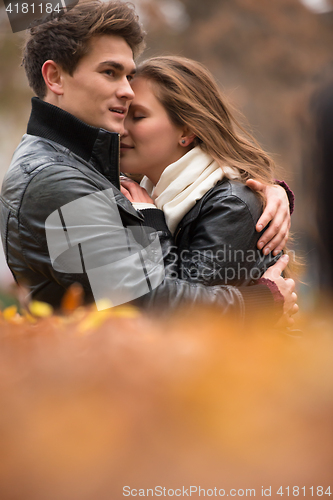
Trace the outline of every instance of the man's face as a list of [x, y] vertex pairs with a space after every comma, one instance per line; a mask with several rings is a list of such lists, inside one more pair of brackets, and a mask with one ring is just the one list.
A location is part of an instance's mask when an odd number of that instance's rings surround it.
[[135, 71], [132, 50], [122, 37], [111, 35], [102, 35], [91, 40], [89, 53], [81, 59], [72, 77], [66, 72], [62, 71], [63, 92], [59, 100], [59, 107], [70, 113], [86, 123], [93, 126], [122, 134], [124, 130], [124, 121], [130, 102], [134, 96], [130, 82]]

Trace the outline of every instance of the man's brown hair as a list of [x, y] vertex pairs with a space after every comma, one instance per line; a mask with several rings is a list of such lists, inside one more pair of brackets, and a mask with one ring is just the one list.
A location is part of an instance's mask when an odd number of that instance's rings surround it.
[[82, 57], [88, 53], [91, 39], [96, 36], [107, 35], [114, 35], [122, 37], [132, 49], [134, 57], [138, 55], [144, 48], [144, 32], [139, 22], [138, 17], [131, 4], [117, 0], [104, 3], [99, 0], [93, 0], [79, 3], [69, 11], [62, 10], [59, 15], [52, 14], [30, 26], [28, 38], [25, 44], [22, 63], [25, 69], [30, 86], [39, 98], [44, 99], [47, 90], [41, 70], [45, 61], [52, 60], [58, 64], [67, 72], [72, 75]]

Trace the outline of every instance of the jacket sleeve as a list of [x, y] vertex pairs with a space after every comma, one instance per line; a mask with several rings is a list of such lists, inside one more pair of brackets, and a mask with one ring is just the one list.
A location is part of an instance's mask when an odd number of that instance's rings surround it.
[[295, 207], [295, 195], [294, 193], [286, 182], [282, 180], [279, 180], [275, 179], [274, 183], [285, 189], [289, 202], [289, 207], [290, 215], [292, 215], [294, 211]]
[[255, 227], [257, 220], [261, 213], [261, 203], [257, 196], [245, 186], [236, 186], [235, 193], [229, 191], [226, 195], [218, 189], [213, 189], [205, 196], [195, 217], [186, 228], [184, 224], [185, 238], [180, 235], [180, 240], [187, 240], [180, 246], [179, 257], [180, 274], [189, 281], [212, 285], [220, 284], [227, 285], [245, 285], [252, 284], [259, 279], [268, 267], [276, 262], [279, 257], [265, 256], [257, 247], [257, 242], [260, 236]]

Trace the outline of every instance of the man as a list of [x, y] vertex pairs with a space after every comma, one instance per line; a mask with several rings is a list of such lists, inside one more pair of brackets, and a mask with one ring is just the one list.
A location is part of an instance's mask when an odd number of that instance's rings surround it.
[[1, 231], [7, 262], [17, 282], [28, 286], [32, 298], [48, 302], [58, 309], [65, 291], [72, 283], [78, 282], [83, 286], [86, 302], [108, 297], [114, 305], [137, 299], [145, 306], [154, 305], [163, 299], [169, 305], [177, 305], [185, 301], [218, 305], [224, 311], [231, 309], [242, 313], [256, 303], [262, 306], [284, 301], [284, 313], [288, 315], [296, 312], [294, 282], [279, 277], [287, 262], [281, 260], [267, 272], [267, 278], [277, 275], [273, 282], [237, 289], [233, 287], [203, 287], [177, 279], [172, 250], [172, 240], [161, 210], [136, 211], [119, 190], [119, 138], [124, 130], [124, 121], [133, 93], [130, 82], [135, 70], [134, 58], [142, 49], [144, 36], [136, 15], [130, 6], [119, 1], [104, 3], [97, 1], [79, 4], [71, 10], [47, 19], [33, 27], [25, 47], [23, 61], [30, 85], [38, 97], [32, 98], [32, 111], [26, 134], [14, 154], [10, 168], [4, 180], [1, 199]]

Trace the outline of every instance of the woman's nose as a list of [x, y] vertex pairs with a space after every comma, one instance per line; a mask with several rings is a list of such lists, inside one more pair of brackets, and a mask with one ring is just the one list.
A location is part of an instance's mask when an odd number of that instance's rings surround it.
[[124, 138], [128, 136], [129, 135], [126, 125], [126, 118], [125, 120], [124, 127], [124, 131], [122, 135], [121, 133], [121, 137]]

